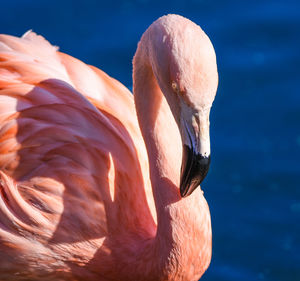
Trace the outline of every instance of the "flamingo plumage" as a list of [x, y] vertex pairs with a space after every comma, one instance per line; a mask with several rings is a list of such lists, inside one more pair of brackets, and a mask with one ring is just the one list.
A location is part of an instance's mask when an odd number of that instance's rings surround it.
[[167, 15], [154, 22], [143, 35], [133, 61], [133, 95], [123, 85], [100, 70], [61, 52], [42, 37], [30, 31], [20, 38], [0, 34], [0, 272], [2, 280], [198, 280], [209, 266], [211, 255], [211, 227], [209, 209], [200, 187], [196, 188], [206, 175], [210, 157], [209, 138], [209, 113], [217, 88], [217, 72], [215, 54], [209, 39], [198, 25], [178, 15]]

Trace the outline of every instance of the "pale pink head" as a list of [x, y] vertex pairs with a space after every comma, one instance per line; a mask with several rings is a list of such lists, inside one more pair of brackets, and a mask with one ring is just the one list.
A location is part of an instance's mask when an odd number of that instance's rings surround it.
[[176, 15], [168, 15], [160, 18], [151, 25], [144, 34], [141, 41], [147, 46], [145, 54], [160, 88], [167, 100], [173, 113], [175, 119], [180, 129], [183, 145], [183, 155], [181, 173], [180, 191], [182, 196], [186, 196], [192, 193], [195, 188], [199, 185], [206, 175], [209, 167], [210, 161], [209, 118], [210, 109], [216, 93], [218, 82], [218, 77], [215, 52], [213, 47], [208, 37], [199, 26], [184, 17]]

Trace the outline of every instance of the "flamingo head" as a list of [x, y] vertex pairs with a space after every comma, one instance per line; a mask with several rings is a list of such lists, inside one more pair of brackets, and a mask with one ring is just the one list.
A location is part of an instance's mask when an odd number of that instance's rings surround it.
[[169, 104], [180, 131], [183, 147], [180, 184], [180, 193], [182, 197], [190, 195], [200, 184], [207, 174], [210, 163], [209, 113], [217, 90], [218, 78], [215, 51], [208, 37], [198, 25], [183, 17], [176, 15], [169, 15], [160, 18], [150, 26], [151, 34], [155, 34], [151, 39], [151, 43], [148, 51], [151, 58], [151, 65], [157, 81]]

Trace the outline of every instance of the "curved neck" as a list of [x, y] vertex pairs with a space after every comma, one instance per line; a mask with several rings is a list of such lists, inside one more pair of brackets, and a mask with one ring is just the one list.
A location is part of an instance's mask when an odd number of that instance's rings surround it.
[[[150, 167], [150, 175], [157, 215], [157, 232], [151, 247], [153, 256], [152, 259], [157, 261], [157, 269], [164, 272], [170, 279], [178, 278], [181, 271], [191, 268], [191, 272], [183, 276], [181, 280], [190, 280], [195, 276], [201, 276], [205, 269], [209, 265], [211, 243], [210, 220], [208, 208], [205, 200], [200, 189], [196, 191], [189, 197], [182, 199], [179, 192], [180, 170], [182, 155], [182, 145], [179, 130], [168, 103], [159, 87], [154, 75], [147, 56], [146, 50], [142, 48], [142, 43], [140, 43], [134, 59], [133, 79], [134, 95], [136, 109], [141, 130], [147, 149]], [[204, 248], [209, 249], [208, 256], [202, 259], [199, 255]], [[189, 264], [192, 260], [194, 264]]]
[[147, 149], [150, 167], [150, 175], [158, 219], [160, 215], [161, 207], [177, 201], [181, 199], [178, 188], [179, 182], [180, 169], [182, 154], [182, 145], [179, 130], [166, 99], [159, 87], [154, 75], [151, 67], [147, 60], [147, 56], [142, 53], [142, 50], [138, 49], [134, 62], [133, 85], [135, 104], [140, 127]]

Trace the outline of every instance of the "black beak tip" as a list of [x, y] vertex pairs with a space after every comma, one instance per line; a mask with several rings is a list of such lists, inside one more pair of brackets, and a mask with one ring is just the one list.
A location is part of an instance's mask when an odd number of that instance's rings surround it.
[[199, 186], [206, 176], [208, 172], [210, 164], [210, 159], [211, 161], [210, 155], [207, 157], [200, 154], [195, 154], [192, 149], [185, 145], [184, 149], [184, 153], [186, 154], [183, 158], [183, 163], [181, 171], [180, 193], [183, 198], [189, 195]]

